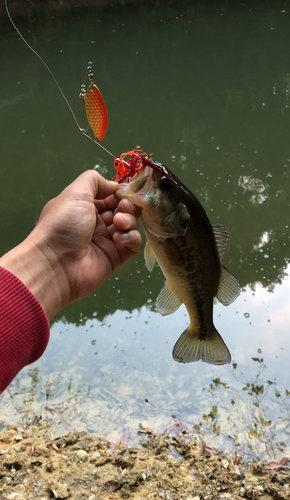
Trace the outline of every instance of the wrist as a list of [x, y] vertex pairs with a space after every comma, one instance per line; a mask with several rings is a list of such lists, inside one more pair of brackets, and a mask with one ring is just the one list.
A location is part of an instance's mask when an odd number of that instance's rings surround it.
[[65, 304], [65, 286], [60, 286], [63, 277], [64, 285], [66, 280], [62, 269], [60, 268], [56, 258], [45, 245], [40, 242], [36, 243], [29, 237], [16, 247], [0, 258], [0, 266], [6, 269], [19, 278], [37, 299], [44, 310], [50, 321], [55, 315]]

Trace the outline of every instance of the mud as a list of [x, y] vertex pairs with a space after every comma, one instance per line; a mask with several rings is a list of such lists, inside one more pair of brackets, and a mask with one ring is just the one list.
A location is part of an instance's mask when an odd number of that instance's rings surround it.
[[[243, 499], [269, 498], [278, 499], [290, 499], [290, 478], [287, 457], [280, 466], [276, 461], [266, 465], [255, 462], [244, 463], [242, 458], [239, 454], [229, 457], [208, 447], [191, 434], [184, 430], [173, 436], [171, 430], [158, 436], [149, 428], [139, 428], [144, 441], [140, 448], [129, 447], [120, 442], [114, 445], [105, 439], [83, 432], [67, 433], [61, 437], [54, 439], [50, 432], [50, 422], [41, 421], [24, 430], [11, 425], [0, 432], [0, 500], [23, 500], [32, 499], [47, 500], [52, 498], [77, 500], [122, 499], [208, 500], [222, 498]], [[274, 466], [276, 470], [268, 469]]]

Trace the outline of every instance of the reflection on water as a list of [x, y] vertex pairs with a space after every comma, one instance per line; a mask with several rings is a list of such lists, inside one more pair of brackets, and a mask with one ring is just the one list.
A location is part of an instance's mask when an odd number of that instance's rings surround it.
[[[217, 7], [179, 2], [170, 6], [131, 5], [76, 12], [69, 17], [33, 14], [17, 20], [19, 28], [53, 70], [81, 124], [85, 122], [85, 113], [78, 96], [87, 62], [93, 60], [95, 79], [105, 98], [109, 115], [109, 128], [103, 145], [117, 155], [138, 145], [170, 168], [199, 197], [213, 224], [221, 223], [232, 232], [224, 261], [245, 289], [240, 298], [228, 308], [215, 304], [215, 323], [232, 353], [234, 364], [228, 367], [213, 367], [199, 363], [183, 367], [171, 359], [172, 345], [187, 325], [188, 317], [184, 308], [165, 319], [155, 312], [154, 301], [163, 283], [161, 272], [156, 268], [149, 276], [141, 254], [124, 266], [92, 296], [68, 307], [59, 314], [53, 325], [49, 348], [40, 361], [23, 371], [1, 400], [0, 419], [22, 423], [35, 415], [44, 415], [65, 431], [68, 425], [95, 431], [116, 440], [129, 427], [134, 441], [134, 431], [145, 419], [158, 431], [174, 418], [193, 426], [214, 445], [229, 449], [245, 445], [261, 455], [278, 453], [287, 441], [289, 332], [288, 306], [289, 286], [287, 274], [290, 252], [289, 226], [290, 156], [289, 72], [290, 14], [281, 3], [221, 4]], [[112, 160], [79, 133], [66, 106], [46, 70], [2, 17], [1, 24], [0, 122], [1, 126], [0, 253], [18, 243], [32, 229], [44, 204], [86, 168], [97, 168], [109, 179], [115, 174]]]
[[48, 349], [40, 361], [25, 369], [3, 396], [0, 419], [24, 426], [36, 417], [48, 418], [53, 424], [53, 430], [56, 436], [71, 429], [88, 430], [105, 436], [112, 441], [119, 441], [129, 428], [131, 445], [138, 444], [137, 431], [141, 423], [150, 425], [155, 431], [162, 432], [169, 421], [178, 421], [190, 427], [211, 446], [230, 452], [242, 449], [244, 458], [255, 457], [266, 459], [279, 456], [288, 447], [290, 407], [290, 383], [288, 379], [289, 325], [288, 301], [290, 281], [286, 280], [271, 293], [257, 285], [255, 292], [247, 288], [236, 302], [230, 313], [220, 304], [215, 305], [215, 322], [231, 351], [234, 360], [231, 366], [216, 367], [200, 362], [189, 365], [178, 364], [172, 360], [171, 353], [176, 337], [186, 326], [188, 319], [184, 306], [171, 317], [163, 317], [145, 307], [128, 313], [119, 311], [101, 321], [88, 319], [79, 328], [63, 322], [54, 323]]

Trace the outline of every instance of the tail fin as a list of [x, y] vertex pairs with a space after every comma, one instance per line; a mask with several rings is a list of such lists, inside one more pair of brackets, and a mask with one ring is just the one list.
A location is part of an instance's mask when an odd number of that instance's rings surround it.
[[181, 335], [175, 344], [172, 355], [175, 361], [186, 363], [197, 361], [201, 359], [203, 361], [212, 364], [218, 365], [229, 364], [231, 361], [231, 355], [227, 347], [219, 333], [215, 329], [212, 335], [204, 339], [200, 339], [198, 336], [190, 334], [189, 327]]

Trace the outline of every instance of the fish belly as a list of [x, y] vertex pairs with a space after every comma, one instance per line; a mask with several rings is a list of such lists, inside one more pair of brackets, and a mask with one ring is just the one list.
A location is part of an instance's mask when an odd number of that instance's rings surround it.
[[[173, 350], [173, 357], [177, 362], [187, 363], [201, 360], [208, 363], [220, 365], [230, 363], [231, 359], [230, 353], [222, 338], [215, 328], [213, 322], [213, 303], [214, 293], [217, 289], [219, 274], [214, 266], [203, 272], [200, 256], [190, 254], [186, 255], [181, 249], [180, 238], [164, 240], [149, 236], [148, 241], [155, 253], [157, 261], [167, 280], [168, 285], [172, 291], [186, 307], [190, 318], [190, 324], [177, 341]], [[206, 280], [209, 275], [210, 279]]]

